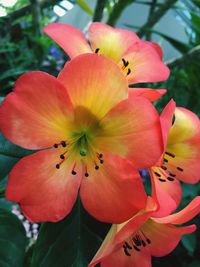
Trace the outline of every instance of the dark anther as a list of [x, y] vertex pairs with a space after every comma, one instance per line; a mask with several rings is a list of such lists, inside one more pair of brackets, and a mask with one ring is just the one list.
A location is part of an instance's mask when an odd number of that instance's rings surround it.
[[147, 243], [150, 244], [151, 244], [151, 240], [148, 238], [146, 238]]
[[131, 69], [129, 68], [128, 67], [127, 76], [131, 73]]
[[65, 157], [62, 153], [60, 156], [61, 159], [65, 159]]
[[166, 178], [170, 181], [174, 181], [174, 178], [170, 177], [168, 177]]
[[167, 167], [166, 166], [162, 166], [160, 167], [164, 170], [167, 170]]
[[56, 168], [59, 169], [60, 168], [60, 164], [56, 164]]
[[167, 163], [168, 163], [168, 160], [164, 158], [164, 162]]
[[143, 246], [145, 247], [146, 246], [146, 242], [145, 244], [144, 240], [141, 241]]
[[76, 171], [72, 170], [71, 174], [72, 172], [72, 175], [76, 175], [77, 174]]
[[125, 241], [125, 245], [128, 249], [132, 249], [132, 248], [127, 241], [126, 243]]
[[103, 164], [105, 162], [102, 160], [100, 160], [100, 163]]
[[129, 64], [128, 60], [127, 62], [123, 57], [122, 60], [124, 67], [127, 67]]
[[97, 54], [98, 53], [100, 49], [98, 48], [96, 48], [95, 53]]
[[159, 178], [159, 181], [163, 182], [167, 182], [165, 181], [167, 180]]
[[54, 144], [54, 146], [53, 144], [54, 148], [58, 148], [58, 144]]
[[177, 167], [177, 170], [181, 171], [182, 173], [183, 171], [183, 169], [179, 167]]
[[133, 245], [133, 247], [136, 251], [140, 252], [140, 250], [137, 246]]
[[61, 143], [62, 147], [66, 147], [67, 145], [65, 141], [61, 141]]
[[99, 158], [102, 158], [103, 156], [103, 154], [99, 154]]
[[85, 176], [86, 177], [90, 176], [89, 175], [86, 171]]
[[174, 174], [170, 172], [169, 171], [169, 175], [172, 177], [176, 177], [176, 174]]
[[128, 252], [128, 248], [124, 245], [123, 246], [124, 252], [126, 256], [130, 256], [132, 255]]
[[161, 177], [161, 176], [158, 172], [154, 172], [156, 176]]
[[95, 169], [98, 170], [99, 168], [98, 164], [97, 166], [96, 164]]
[[175, 158], [175, 155], [170, 152], [167, 152], [166, 150], [165, 154], [173, 158]]

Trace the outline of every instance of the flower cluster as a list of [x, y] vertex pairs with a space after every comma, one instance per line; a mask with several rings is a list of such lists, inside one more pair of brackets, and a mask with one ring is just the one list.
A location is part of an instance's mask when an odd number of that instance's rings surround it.
[[[116, 29], [101, 23], [92, 23], [89, 28], [88, 35], [89, 44], [82, 32], [72, 26], [58, 23], [46, 25], [44, 32], [60, 45], [71, 58], [56, 78], [44, 72], [35, 71], [24, 74], [16, 81], [14, 90], [5, 99], [0, 108], [0, 130], [12, 142], [24, 148], [38, 151], [20, 160], [10, 172], [6, 192], [6, 198], [19, 204], [24, 215], [32, 222], [59, 221], [70, 213], [79, 193], [83, 205], [88, 212], [98, 220], [113, 224], [105, 240], [89, 266], [94, 266], [99, 263], [103, 267], [115, 266], [120, 267], [151, 267], [151, 256], [163, 256], [171, 252], [177, 245], [183, 235], [195, 231], [195, 225], [183, 226], [176, 226], [187, 222], [200, 212], [200, 196], [196, 198], [182, 210], [171, 215], [180, 204], [182, 193], [180, 181], [191, 184], [199, 182], [200, 161], [200, 120], [194, 113], [182, 107], [177, 107], [172, 99], [159, 115], [152, 103], [166, 93], [165, 89], [155, 90], [151, 88], [130, 88], [130, 84], [162, 81], [168, 78], [169, 70], [162, 60], [162, 50], [158, 44], [141, 40], [135, 33], [121, 29]], [[150, 173], [152, 188], [152, 196], [147, 196], [138, 169], [147, 169]]]

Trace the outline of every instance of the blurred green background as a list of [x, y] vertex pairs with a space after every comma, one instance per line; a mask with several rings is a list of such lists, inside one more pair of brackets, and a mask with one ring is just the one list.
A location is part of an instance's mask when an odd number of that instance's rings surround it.
[[[83, 32], [87, 32], [87, 27], [91, 21], [101, 21], [110, 25], [135, 31], [143, 39], [157, 42], [163, 47], [164, 59], [171, 71], [169, 79], [165, 82], [153, 84], [140, 84], [141, 87], [168, 88], [168, 93], [155, 104], [160, 112], [171, 97], [176, 101], [177, 106], [183, 106], [200, 115], [200, 32], [200, 0], [107, 0], [79, 0], [75, 1], [31, 0], [0, 0], [0, 97], [1, 101], [13, 88], [14, 83], [21, 74], [33, 70], [42, 70], [54, 75], [58, 73], [68, 58], [66, 54], [52, 41], [41, 32], [42, 28], [48, 23], [57, 21], [58, 22], [68, 23], [80, 28]], [[0, 267], [77, 267], [86, 266], [96, 251], [110, 226], [97, 222], [84, 211], [82, 206], [78, 203], [69, 217], [56, 224], [47, 223], [42, 225], [32, 224], [25, 219], [17, 207], [6, 201], [4, 197], [7, 175], [15, 162], [30, 152], [13, 145], [0, 135]], [[153, 259], [153, 267], [167, 267], [171, 266], [182, 267], [200, 267], [200, 217], [199, 216], [192, 221], [199, 226], [199, 230], [195, 234], [185, 237], [175, 251], [166, 257]], [[194, 197], [200, 194], [200, 184], [196, 185], [183, 185], [184, 191], [182, 205], [183, 208]], [[37, 239], [39, 227], [41, 231]]]

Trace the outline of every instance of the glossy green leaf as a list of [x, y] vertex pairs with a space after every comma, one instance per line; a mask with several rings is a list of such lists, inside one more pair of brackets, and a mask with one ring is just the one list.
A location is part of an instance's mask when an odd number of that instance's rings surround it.
[[13, 214], [4, 209], [0, 208], [0, 266], [3, 267], [22, 267], [23, 265], [24, 258], [26, 245], [27, 245], [27, 240], [24, 227], [23, 226], [20, 220]]
[[85, 0], [77, 0], [76, 3], [87, 13], [92, 16], [94, 15], [94, 13], [90, 6], [89, 6]]
[[31, 267], [61, 267], [65, 266], [70, 267], [83, 267], [87, 266], [95, 254], [99, 247], [101, 242], [98, 236], [89, 230], [84, 217], [82, 208], [77, 204], [74, 208], [70, 215], [61, 221], [56, 223], [46, 223], [42, 225], [35, 247], [33, 254], [32, 262]]

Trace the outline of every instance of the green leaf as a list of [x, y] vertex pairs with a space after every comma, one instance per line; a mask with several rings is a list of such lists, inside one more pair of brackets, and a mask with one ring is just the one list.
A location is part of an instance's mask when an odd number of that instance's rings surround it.
[[61, 267], [65, 266], [70, 267], [83, 267], [87, 266], [95, 254], [99, 247], [101, 242], [98, 236], [91, 232], [86, 224], [86, 220], [84, 219], [83, 210], [77, 203], [70, 215], [61, 221], [57, 223], [47, 223], [43, 224], [40, 230], [33, 254], [32, 262], [31, 267]]
[[184, 235], [182, 239], [182, 243], [184, 247], [188, 250], [191, 255], [193, 255], [194, 252], [196, 248], [196, 244], [197, 242], [195, 233], [188, 235]]
[[13, 166], [19, 159], [32, 153], [34, 152], [31, 150], [24, 149], [18, 146], [13, 144], [6, 139], [1, 133], [0, 135], [0, 181], [7, 175]]
[[90, 6], [89, 6], [85, 0], [77, 0], [76, 3], [87, 13], [92, 16], [94, 15], [94, 13]]
[[3, 267], [22, 267], [23, 265], [24, 258], [26, 245], [27, 245], [27, 240], [24, 227], [23, 226], [20, 220], [13, 214], [4, 209], [1, 208], [0, 211], [0, 266]]

